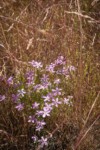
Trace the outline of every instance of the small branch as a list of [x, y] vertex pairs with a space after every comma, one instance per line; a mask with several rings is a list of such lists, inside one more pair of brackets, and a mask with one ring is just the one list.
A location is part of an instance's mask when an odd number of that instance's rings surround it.
[[[77, 139], [76, 146], [75, 144], [75, 149], [73, 150], [76, 150], [79, 145], [83, 139], [87, 134], [89, 131], [92, 125], [93, 127], [94, 123], [93, 122], [93, 126], [92, 124], [83, 136], [82, 136], [84, 129], [89, 119], [91, 113], [99, 97], [100, 93], [100, 90], [92, 105], [87, 117], [83, 127], [79, 134], [78, 138]], [[99, 117], [100, 117], [100, 116], [99, 115]], [[98, 117], [97, 116], [97, 118], [98, 118]], [[97, 119], [96, 118], [96, 120], [97, 120]], [[94, 120], [94, 122], [95, 122], [95, 121]]]
[[70, 12], [72, 11], [65, 11], [65, 13], [69, 14], [73, 14], [81, 17], [87, 19], [91, 20], [91, 21], [96, 23], [100, 23], [100, 21], [96, 20], [93, 18], [87, 15], [85, 15], [81, 13], [77, 12], [72, 12], [74, 11]]
[[76, 145], [74, 149], [75, 150], [77, 150], [78, 147], [83, 140], [91, 129], [92, 129], [93, 126], [100, 117], [100, 114], [91, 125], [83, 135], [82, 137]]

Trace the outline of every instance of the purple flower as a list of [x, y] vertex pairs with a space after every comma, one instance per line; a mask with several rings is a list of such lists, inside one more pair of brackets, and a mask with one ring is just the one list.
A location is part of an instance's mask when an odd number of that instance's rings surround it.
[[36, 121], [36, 120], [35, 116], [29, 116], [28, 122], [35, 123]]
[[16, 94], [12, 94], [12, 98], [15, 103], [19, 98], [18, 94], [14, 95]]
[[77, 69], [73, 66], [69, 66], [67, 67], [68, 71], [71, 71], [69, 72], [74, 71]]
[[38, 137], [37, 136], [33, 136], [31, 137], [35, 144], [38, 140]]
[[44, 102], [49, 101], [50, 101], [50, 96], [48, 95], [44, 96], [41, 97], [44, 99]]
[[5, 95], [0, 95], [0, 102], [5, 100], [6, 96], [5, 98]]
[[63, 104], [69, 104], [69, 98], [64, 98], [63, 102], [65, 103]]
[[40, 145], [43, 149], [43, 147], [48, 145], [47, 139], [48, 141], [48, 139], [43, 137], [43, 135], [39, 141], [41, 145]]
[[48, 75], [45, 75], [45, 73], [41, 79], [41, 83], [44, 88], [45, 89], [47, 89], [50, 85], [51, 87], [51, 83], [49, 81]]
[[58, 107], [59, 104], [61, 104], [61, 100], [60, 102], [58, 98], [52, 100], [54, 106], [57, 107]]
[[62, 75], [69, 75], [69, 71], [68, 70], [64, 65], [63, 67], [57, 70], [56, 73]]
[[49, 82], [44, 82], [43, 84], [42, 82], [43, 89], [48, 89], [51, 85], [51, 83]]
[[49, 93], [47, 94], [50, 98], [51, 101], [54, 97], [53, 93]]
[[47, 82], [48, 82], [49, 78], [48, 79], [48, 75], [43, 74], [43, 78], [42, 76], [41, 81], [42, 83]]
[[58, 69], [56, 72], [56, 74], [57, 74], [60, 75], [58, 74], [62, 75], [63, 74], [63, 70], [62, 69]]
[[52, 89], [53, 94], [54, 96], [61, 95], [61, 92], [63, 90], [57, 87], [55, 88], [57, 89]]
[[23, 110], [24, 106], [23, 104], [19, 103], [15, 108], [19, 111]]
[[64, 102], [63, 100], [64, 104], [70, 105], [71, 103], [71, 101], [70, 100], [74, 97], [72, 96], [68, 96], [68, 98], [64, 98]]
[[20, 89], [22, 90], [18, 90], [18, 96], [24, 97], [24, 96], [26, 93], [24, 89]]
[[43, 67], [42, 63], [40, 62], [39, 62], [32, 60], [33, 61], [29, 62], [32, 66], [38, 69]]
[[50, 65], [46, 67], [46, 70], [52, 73], [56, 72], [54, 71], [55, 65], [56, 64], [51, 63]]
[[28, 80], [28, 82], [26, 83], [28, 86], [28, 87], [32, 85], [34, 85], [34, 81], [32, 80]]
[[32, 71], [30, 71], [26, 73], [26, 75], [27, 83], [25, 84], [29, 85], [27, 86], [34, 85], [34, 72]]
[[38, 85], [34, 85], [33, 89], [34, 87], [34, 90], [39, 90], [40, 88], [40, 84], [36, 84]]
[[32, 103], [32, 108], [35, 109], [37, 109], [40, 104], [36, 102], [33, 104]]
[[60, 79], [56, 79], [54, 82], [54, 84], [59, 84], [60, 83]]
[[46, 124], [44, 121], [38, 121], [37, 120], [36, 131], [41, 131], [39, 130], [43, 129]]
[[39, 84], [38, 84], [34, 86], [34, 90], [40, 91], [41, 90], [45, 89], [45, 87], [43, 85]]
[[42, 114], [42, 111], [41, 110], [37, 110], [36, 113], [36, 114], [39, 118]]
[[63, 56], [59, 56], [57, 60], [55, 62], [56, 65], [65, 65], [64, 57]]
[[43, 110], [37, 111], [36, 114], [40, 117], [41, 115], [44, 119], [46, 116], [50, 116], [50, 110], [47, 109], [47, 107], [44, 107]]
[[50, 110], [46, 107], [45, 106], [41, 112], [43, 118], [47, 117], [45, 116], [50, 116]]
[[26, 73], [26, 78], [29, 79], [33, 78], [34, 76], [34, 72], [32, 71], [30, 71]]
[[12, 76], [8, 78], [7, 83], [10, 85], [14, 84], [13, 83], [13, 77]]
[[23, 82], [16, 81], [18, 82], [14, 83], [14, 88], [19, 88], [20, 85], [21, 87], [22, 83]]
[[50, 111], [54, 108], [52, 108], [52, 104], [45, 103], [45, 104], [44, 108], [49, 111]]

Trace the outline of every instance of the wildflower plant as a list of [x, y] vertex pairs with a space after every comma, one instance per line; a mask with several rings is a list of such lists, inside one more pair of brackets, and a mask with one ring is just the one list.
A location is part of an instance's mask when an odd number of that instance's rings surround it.
[[[59, 108], [60, 105], [65, 105], [69, 106], [73, 103], [71, 103], [71, 99], [74, 97], [70, 95], [67, 96], [63, 85], [62, 82], [66, 83], [68, 79], [69, 77], [70, 79], [70, 73], [76, 70], [76, 68], [75, 67], [71, 65], [67, 65], [65, 58], [63, 56], [59, 56], [54, 62], [49, 65], [44, 66], [41, 62], [39, 62], [32, 60], [29, 64], [29, 68], [23, 75], [21, 74], [15, 77], [9, 77], [7, 80], [8, 85], [12, 87], [13, 85], [13, 92], [11, 96], [16, 109], [21, 112], [25, 111], [26, 114], [27, 112], [28, 120], [27, 118], [28, 123], [34, 126], [35, 131], [32, 136], [32, 141], [33, 139], [34, 144], [38, 144], [42, 147], [47, 146], [48, 144], [48, 136], [46, 133], [42, 132], [46, 125], [46, 118], [50, 117], [50, 116], [54, 110]], [[4, 95], [0, 96], [0, 101], [4, 101], [5, 97]]]

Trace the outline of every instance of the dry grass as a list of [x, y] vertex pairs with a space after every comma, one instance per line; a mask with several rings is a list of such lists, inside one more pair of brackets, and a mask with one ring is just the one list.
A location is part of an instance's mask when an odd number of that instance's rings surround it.
[[[53, 132], [54, 128], [59, 128], [60, 133], [63, 135], [59, 136], [58, 130], [54, 133], [56, 138], [54, 147], [50, 146], [50, 150], [56, 149], [60, 150], [64, 149], [73, 150], [79, 149], [80, 150], [99, 150], [100, 146], [99, 141], [100, 138], [95, 136], [95, 133], [99, 135], [99, 131], [98, 127], [100, 119], [100, 106], [99, 95], [100, 75], [99, 73], [100, 69], [99, 62], [100, 56], [99, 58], [100, 41], [99, 39], [100, 35], [99, 6], [99, 2], [96, 3], [87, 1], [82, 3], [77, 0], [72, 1], [70, 0], [66, 1], [66, 0], [44, 0], [25, 0], [21, 1], [17, 0], [9, 1], [11, 0], [1, 0], [0, 5], [0, 71], [0, 75], [4, 75], [5, 77], [11, 75], [15, 75], [17, 71], [23, 72], [27, 67], [27, 62], [33, 59], [42, 61], [46, 64], [53, 61], [58, 55], [64, 55], [68, 63], [72, 62], [71, 63], [77, 68], [76, 75], [72, 77], [69, 86], [66, 90], [67, 94], [69, 92], [74, 95], [74, 99], [73, 103], [74, 105], [72, 113], [65, 114], [66, 111], [64, 111], [60, 114], [58, 113], [55, 117], [51, 117], [52, 124], [48, 123], [50, 132]], [[0, 133], [1, 145], [0, 150], [7, 149], [11, 150], [16, 149], [20, 150], [21, 149], [25, 150], [31, 149], [27, 146], [32, 142], [29, 139], [31, 133], [31, 129], [26, 122], [27, 118], [24, 114], [20, 114], [14, 109], [13, 105], [8, 101], [7, 105], [3, 104], [0, 108]], [[9, 93], [9, 89], [6, 88], [6, 83], [0, 81], [0, 94], [4, 93], [5, 91]], [[62, 141], [59, 145], [59, 137]], [[65, 117], [65, 121], [63, 124], [62, 121]], [[70, 125], [72, 129], [72, 133], [70, 130]], [[98, 133], [96, 133], [96, 128], [98, 131]], [[74, 139], [70, 141], [71, 137]], [[95, 140], [94, 145], [93, 142], [94, 138]], [[64, 131], [66, 133], [63, 136]], [[70, 136], [66, 138], [68, 134]], [[21, 139], [24, 141], [21, 143]], [[64, 143], [65, 147], [62, 146]], [[62, 126], [59, 125], [62, 123]]]

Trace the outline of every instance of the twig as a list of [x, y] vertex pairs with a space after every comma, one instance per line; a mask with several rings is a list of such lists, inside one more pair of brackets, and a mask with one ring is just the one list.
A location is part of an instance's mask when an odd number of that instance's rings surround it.
[[100, 0], [95, 0], [90, 4], [93, 6]]
[[85, 123], [84, 122], [84, 127], [85, 127], [89, 119], [91, 113], [99, 97], [100, 93], [100, 90], [92, 105], [87, 117]]
[[91, 129], [96, 122], [100, 117], [100, 114], [90, 126], [87, 130], [83, 135], [81, 139], [79, 141], [75, 147], [74, 150], [77, 150], [78, 147], [83, 140]]
[[93, 18], [87, 15], [85, 15], [81, 13], [74, 11], [65, 11], [65, 13], [69, 14], [73, 14], [81, 17], [87, 19], [91, 20], [91, 21], [96, 23], [100, 23], [100, 21], [96, 20]]
[[[75, 149], [74, 150], [76, 150], [76, 149], [79, 145], [82, 140], [84, 137], [83, 136], [85, 136], [89, 131], [88, 132], [86, 131], [86, 133], [82, 136], [82, 133], [83, 133], [84, 129], [89, 119], [91, 113], [99, 97], [100, 94], [100, 90], [96, 98], [95, 99], [88, 114], [87, 118], [86, 118], [86, 121], [85, 121], [84, 125], [81, 131], [81, 130], [79, 135], [77, 139], [77, 142], [76, 142]], [[87, 129], [90, 130], [90, 129]], [[93, 124], [94, 125], [94, 123]], [[91, 126], [90, 126], [91, 127]], [[81, 136], [82, 136], [82, 137]]]

